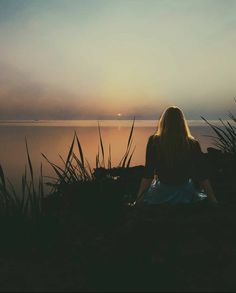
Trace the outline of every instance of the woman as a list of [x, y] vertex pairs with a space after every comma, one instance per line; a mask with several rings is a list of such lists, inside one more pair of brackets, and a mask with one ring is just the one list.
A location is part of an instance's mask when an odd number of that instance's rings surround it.
[[[172, 204], [183, 203], [192, 203], [200, 201], [208, 197], [209, 201], [213, 203], [217, 203], [212, 187], [208, 179], [207, 168], [201, 148], [198, 142], [191, 134], [183, 113], [178, 107], [168, 107], [163, 113], [160, 119], [157, 132], [149, 138], [146, 150], [146, 159], [145, 170], [137, 196], [137, 202], [143, 202], [147, 204], [155, 204], [168, 203]], [[200, 188], [203, 192], [196, 188], [197, 183]]]

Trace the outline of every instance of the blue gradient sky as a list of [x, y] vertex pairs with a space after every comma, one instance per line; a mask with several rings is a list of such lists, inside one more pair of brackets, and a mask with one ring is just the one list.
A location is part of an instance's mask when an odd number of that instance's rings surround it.
[[198, 119], [202, 114], [211, 119], [221, 117], [234, 106], [233, 98], [236, 94], [236, 57], [236, 1], [226, 0], [159, 0], [86, 0], [82, 1], [68, 0], [0, 0], [0, 103], [0, 119], [109, 119], [116, 118], [118, 113], [122, 113], [124, 118], [136, 117], [142, 119], [155, 119], [165, 107], [174, 104], [180, 106], [185, 112], [188, 119]]

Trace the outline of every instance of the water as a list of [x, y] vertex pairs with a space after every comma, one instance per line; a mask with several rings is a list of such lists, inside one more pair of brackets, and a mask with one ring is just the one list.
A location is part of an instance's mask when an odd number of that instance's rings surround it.
[[[38, 174], [41, 162], [43, 163], [43, 171], [44, 175], [51, 176], [55, 174], [40, 153], [44, 153], [52, 162], [62, 165], [59, 154], [66, 158], [73, 136], [74, 131], [77, 131], [85, 156], [93, 168], [95, 165], [95, 159], [98, 149], [99, 141], [97, 121], [91, 120], [71, 120], [69, 121], [0, 121], [0, 135], [1, 139], [0, 148], [0, 162], [7, 176], [14, 184], [18, 185], [24, 171], [24, 167], [27, 161], [24, 138], [27, 138], [35, 173]], [[130, 120], [105, 120], [100, 122], [101, 129], [105, 151], [105, 157], [108, 158], [108, 147], [111, 143], [112, 165], [116, 166], [122, 157], [126, 148], [128, 138], [132, 123]], [[131, 166], [138, 165], [143, 165], [145, 160], [145, 150], [148, 137], [156, 130], [157, 121], [147, 120], [140, 120], [135, 122], [133, 138], [133, 144], [136, 148], [132, 159]], [[212, 146], [212, 139], [205, 135], [213, 135], [211, 128], [206, 125], [203, 121], [189, 121], [190, 128], [193, 134], [200, 142], [203, 151], [206, 151], [207, 147]]]

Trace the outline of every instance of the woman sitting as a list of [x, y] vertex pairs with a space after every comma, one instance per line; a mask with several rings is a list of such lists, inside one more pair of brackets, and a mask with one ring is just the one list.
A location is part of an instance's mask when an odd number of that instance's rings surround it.
[[137, 196], [136, 202], [143, 202], [147, 204], [155, 204], [168, 203], [172, 204], [185, 203], [194, 203], [202, 200], [208, 198], [210, 202], [217, 203], [214, 193], [208, 178], [207, 166], [199, 143], [191, 134], [183, 113], [178, 107], [170, 107], [165, 110], [160, 119], [157, 132], [149, 138], [146, 150], [146, 159], [145, 170]]

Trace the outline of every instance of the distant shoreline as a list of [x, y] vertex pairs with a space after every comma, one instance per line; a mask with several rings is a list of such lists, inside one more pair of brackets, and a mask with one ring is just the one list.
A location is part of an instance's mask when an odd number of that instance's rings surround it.
[[[52, 126], [57, 127], [97, 127], [99, 122], [101, 127], [117, 127], [115, 126], [131, 127], [133, 120], [116, 119], [110, 120], [88, 120], [82, 119], [84, 120], [0, 120], [0, 126], [29, 126], [48, 127]], [[135, 122], [135, 127], [157, 127], [157, 120], [140, 120], [136, 119]], [[209, 126], [202, 120], [188, 120], [189, 125], [192, 126], [200, 127]], [[220, 120], [209, 120], [210, 123], [217, 125], [221, 125]]]

